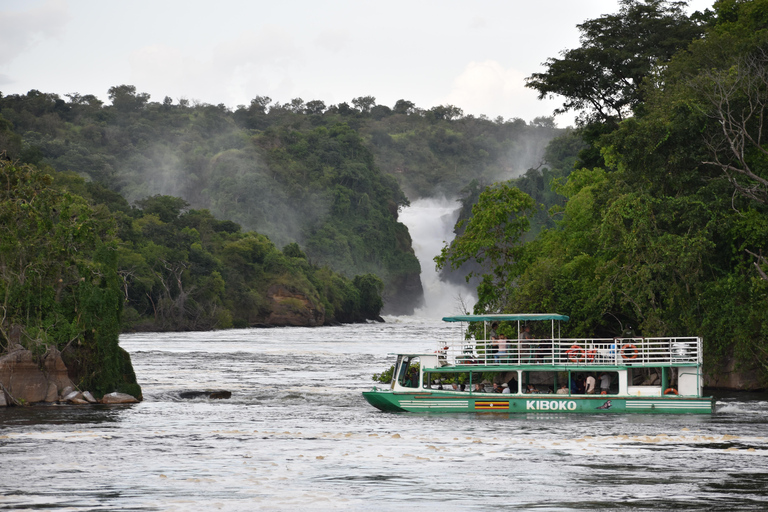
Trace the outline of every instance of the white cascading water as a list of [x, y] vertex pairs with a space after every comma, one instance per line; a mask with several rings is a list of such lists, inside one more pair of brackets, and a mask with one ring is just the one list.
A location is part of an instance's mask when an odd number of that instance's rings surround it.
[[439, 318], [471, 311], [475, 301], [475, 290], [467, 286], [462, 286], [440, 280], [433, 258], [439, 254], [443, 246], [454, 238], [453, 229], [459, 214], [460, 205], [457, 201], [443, 198], [425, 198], [412, 201], [410, 206], [400, 211], [399, 220], [408, 227], [412, 240], [412, 245], [421, 266], [421, 277], [425, 301], [424, 306], [416, 311], [414, 315], [430, 318]]

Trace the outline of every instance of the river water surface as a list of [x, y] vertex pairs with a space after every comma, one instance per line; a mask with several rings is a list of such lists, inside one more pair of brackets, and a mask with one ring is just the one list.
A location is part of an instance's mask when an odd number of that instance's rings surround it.
[[[46, 406], [0, 409], [0, 509], [65, 510], [437, 510], [666, 510], [768, 510], [768, 397], [764, 395], [719, 396], [715, 415], [435, 415], [383, 413], [366, 404], [360, 393], [374, 385], [370, 376], [387, 368], [394, 360], [388, 353], [434, 349], [427, 339], [457, 335], [454, 326], [416, 318], [392, 318], [387, 323], [310, 329], [298, 328], [252, 329], [213, 332], [123, 335], [120, 344], [130, 352], [145, 400], [133, 406]], [[233, 393], [229, 400], [182, 399], [182, 391], [226, 388]]]

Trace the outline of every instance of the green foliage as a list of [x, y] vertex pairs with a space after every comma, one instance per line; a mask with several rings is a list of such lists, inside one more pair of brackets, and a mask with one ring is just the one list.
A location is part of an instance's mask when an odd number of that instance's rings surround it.
[[581, 34], [582, 47], [564, 51], [561, 58], [549, 58], [546, 63], [547, 69], [544, 73], [535, 73], [528, 78], [526, 86], [538, 90], [540, 99], [557, 94], [565, 98], [565, 104], [555, 112], [583, 111], [582, 121], [612, 122], [623, 119], [642, 103], [643, 97], [641, 86], [645, 78], [654, 71], [654, 66], [667, 62], [676, 53], [702, 34], [703, 28], [701, 21], [686, 16], [681, 3], [662, 0], [620, 0], [620, 12], [587, 21], [577, 26]]
[[131, 85], [117, 85], [108, 90], [111, 105], [105, 105], [92, 95], [69, 94], [69, 101], [39, 91], [0, 97], [0, 142], [6, 141], [9, 155], [51, 167], [63, 174], [71, 169], [90, 181], [76, 192], [125, 214], [118, 219], [121, 239], [149, 235], [149, 231], [167, 229], [161, 245], [173, 248], [167, 227], [149, 219], [133, 226], [134, 210], [105, 194], [105, 189], [118, 193], [166, 225], [189, 209], [206, 210], [218, 218], [265, 235], [280, 248], [292, 243], [299, 244], [310, 262], [329, 266], [348, 277], [372, 273], [384, 281], [384, 296], [391, 313], [409, 313], [420, 302], [419, 269], [406, 228], [397, 221], [398, 209], [409, 204], [402, 190], [415, 197], [440, 193], [454, 195], [473, 179], [488, 182], [528, 165], [526, 154], [539, 154], [545, 143], [558, 133], [551, 119], [541, 117], [528, 125], [521, 120], [494, 120], [466, 115], [453, 104], [422, 109], [403, 99], [392, 108], [377, 104], [373, 96], [360, 96], [347, 103], [327, 106], [323, 101], [297, 98], [283, 105], [261, 95], [233, 112], [221, 105], [174, 103], [169, 97], [157, 103]]
[[[642, 90], [621, 92], [620, 96], [637, 115], [616, 124], [617, 114], [603, 118], [603, 123], [589, 125], [591, 150], [600, 151], [600, 158], [589, 157], [599, 165], [554, 177], [550, 188], [568, 202], [549, 211], [559, 214], [557, 223], [496, 261], [477, 289], [480, 300], [475, 312], [556, 312], [569, 315], [568, 336], [616, 336], [628, 325], [644, 336], [695, 335], [704, 336], [706, 372], [717, 373], [731, 360], [740, 368], [762, 371], [762, 384], [768, 379], [768, 278], [765, 273], [768, 235], [767, 171], [764, 140], [768, 59], [764, 58], [768, 32], [765, 15], [768, 2], [716, 2], [716, 16], [704, 36], [674, 56], [666, 67], [649, 76]], [[489, 219], [501, 230], [504, 221], [493, 216], [503, 205], [477, 203], [472, 218]], [[575, 88], [580, 80], [607, 98], [615, 92], [595, 81], [573, 78]], [[482, 255], [483, 246], [468, 244], [466, 255]], [[605, 46], [593, 55], [610, 59], [614, 51]], [[571, 108], [587, 108], [575, 100]], [[507, 199], [509, 210], [517, 204]], [[651, 8], [662, 3], [646, 2]]]
[[505, 183], [488, 188], [479, 195], [478, 201], [472, 208], [472, 215], [464, 227], [464, 221], [459, 221], [458, 229], [465, 229], [449, 246], [444, 247], [435, 259], [438, 269], [447, 266], [457, 269], [469, 260], [473, 260], [483, 269], [482, 282], [478, 290], [479, 302], [484, 302], [485, 290], [506, 282], [515, 262], [521, 237], [530, 227], [529, 216], [534, 213], [537, 207], [532, 198], [517, 188]]
[[394, 363], [390, 368], [386, 370], [379, 374], [374, 373], [372, 377], [372, 381], [388, 384], [390, 384], [392, 381], [394, 370]]
[[12, 342], [19, 342], [40, 356], [51, 346], [61, 351], [73, 379], [82, 388], [101, 394], [117, 390], [142, 396], [129, 362], [118, 347], [122, 294], [118, 274], [114, 222], [105, 209], [92, 209], [82, 197], [52, 188], [52, 177], [28, 165], [19, 166], [0, 159], [0, 291], [2, 318], [0, 325], [0, 349], [7, 349]]

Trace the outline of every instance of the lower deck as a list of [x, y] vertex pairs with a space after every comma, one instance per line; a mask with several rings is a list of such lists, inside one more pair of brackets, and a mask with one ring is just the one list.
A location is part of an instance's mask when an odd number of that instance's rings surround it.
[[406, 393], [375, 389], [363, 394], [366, 400], [375, 407], [383, 411], [396, 412], [445, 412], [461, 413], [465, 412], [512, 413], [630, 413], [709, 414], [714, 411], [714, 399], [710, 397], [699, 398], [674, 396], [652, 397], [637, 397], [604, 395], [584, 396], [542, 395], [513, 396], [494, 393], [476, 393], [470, 394], [451, 391], [439, 391], [423, 393]]

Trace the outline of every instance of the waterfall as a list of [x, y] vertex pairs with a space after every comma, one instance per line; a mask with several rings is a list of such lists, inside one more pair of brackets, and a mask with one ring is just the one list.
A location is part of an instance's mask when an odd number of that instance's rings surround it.
[[412, 201], [410, 206], [400, 211], [399, 220], [408, 227], [412, 240], [412, 245], [421, 266], [421, 277], [425, 301], [423, 307], [416, 310], [415, 315], [434, 318], [464, 313], [462, 305], [470, 312], [475, 301], [473, 288], [446, 282], [440, 280], [433, 258], [439, 254], [445, 243], [449, 243], [454, 237], [453, 229], [459, 214], [459, 205], [457, 201], [443, 198], [425, 198]]

